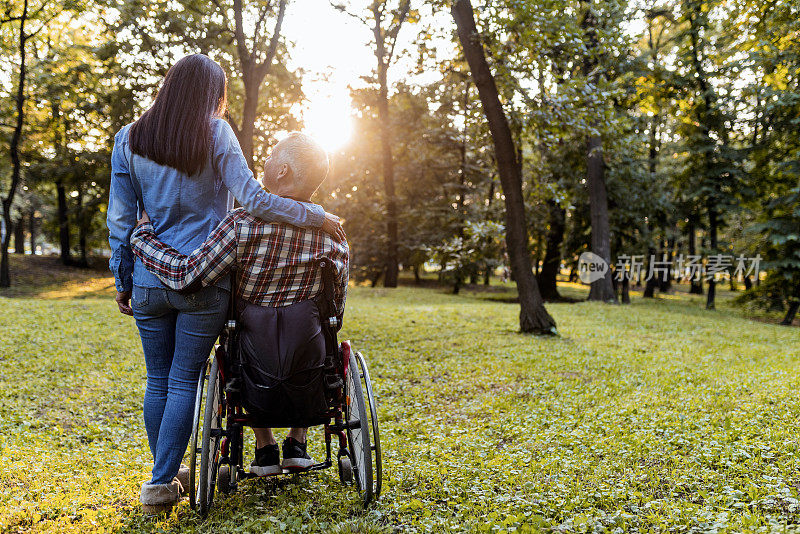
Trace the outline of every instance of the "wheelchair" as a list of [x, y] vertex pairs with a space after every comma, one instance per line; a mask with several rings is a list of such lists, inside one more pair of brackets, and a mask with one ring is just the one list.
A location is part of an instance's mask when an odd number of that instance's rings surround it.
[[[333, 297], [333, 265], [327, 260], [321, 260], [317, 266], [322, 272], [320, 320], [325, 341], [324, 383], [326, 411], [322, 414], [326, 455], [324, 460], [300, 471], [283, 469], [281, 473], [269, 477], [308, 473], [333, 467], [334, 445], [340, 483], [355, 486], [365, 507], [379, 497], [382, 484], [382, 465], [376, 401], [364, 355], [353, 351], [348, 341], [338, 343], [337, 332], [341, 322], [336, 315]], [[189, 446], [190, 488], [190, 505], [204, 517], [213, 505], [215, 490], [223, 494], [235, 493], [241, 480], [259, 477], [244, 468], [244, 427], [280, 426], [264, 424], [244, 409], [241, 388], [241, 372], [242, 360], [237, 345], [238, 323], [233, 301], [235, 293], [232, 289], [232, 305], [229, 311], [229, 318], [213, 354], [205, 364], [198, 382], [194, 411], [193, 428]], [[301, 423], [284, 426], [306, 426]]]

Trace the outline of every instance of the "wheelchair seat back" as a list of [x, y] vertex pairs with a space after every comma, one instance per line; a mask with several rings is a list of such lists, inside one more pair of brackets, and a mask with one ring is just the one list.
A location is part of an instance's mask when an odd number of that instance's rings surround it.
[[326, 423], [329, 419], [325, 378], [326, 338], [322, 325], [319, 306], [314, 300], [302, 301], [288, 306], [275, 308], [258, 306], [239, 299], [236, 304], [239, 321], [238, 350], [241, 366], [242, 405], [254, 420], [253, 426], [276, 427], [307, 427]]

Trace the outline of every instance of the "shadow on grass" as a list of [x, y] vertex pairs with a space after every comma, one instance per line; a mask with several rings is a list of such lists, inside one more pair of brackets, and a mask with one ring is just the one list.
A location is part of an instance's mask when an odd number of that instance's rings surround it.
[[[511, 304], [519, 304], [519, 299], [514, 282], [505, 284], [493, 286], [476, 286], [468, 285], [464, 286], [462, 293], [465, 296], [472, 299]], [[559, 297], [555, 299], [546, 299], [545, 304], [572, 304], [585, 301], [588, 295], [588, 286], [564, 281], [558, 281], [558, 287]]]
[[[680, 309], [674, 313], [685, 313], [686, 307], [699, 313], [712, 314], [716, 312], [727, 313], [756, 322], [779, 325], [784, 313], [769, 312], [738, 306], [733, 301], [742, 292], [731, 290], [721, 285], [717, 288], [716, 303], [716, 310], [705, 310], [707, 296], [689, 293], [690, 285], [673, 282], [670, 290], [666, 292], [658, 292], [651, 298], [643, 298], [644, 286], [635, 286], [630, 289], [631, 304], [646, 303], [657, 303], [661, 305], [680, 304]], [[519, 305], [519, 300], [514, 285], [493, 286], [494, 291], [490, 292], [476, 291], [466, 285], [461, 295], [467, 299]], [[574, 304], [587, 302], [589, 286], [565, 281], [558, 281], [558, 288], [561, 298], [556, 300], [546, 300], [545, 304]], [[790, 326], [796, 327], [800, 326], [800, 316], [798, 316]]]
[[115, 295], [114, 279], [108, 269], [107, 259], [101, 258], [91, 258], [88, 267], [64, 266], [58, 256], [10, 255], [11, 287], [0, 289], [0, 297], [15, 298], [64, 299], [104, 298]]
[[211, 533], [241, 531], [288, 532], [298, 532], [304, 527], [316, 530], [344, 533], [367, 533], [392, 531], [389, 526], [376, 520], [379, 514], [369, 513], [377, 507], [364, 508], [354, 489], [340, 487], [336, 478], [337, 487], [331, 488], [330, 481], [316, 472], [276, 478], [251, 479], [240, 483], [239, 491], [230, 495], [216, 494], [209, 514], [204, 518], [191, 508], [187, 498], [168, 514], [152, 517], [144, 516], [138, 508], [125, 510], [125, 518], [116, 532], [136, 534], [147, 532], [206, 532]]

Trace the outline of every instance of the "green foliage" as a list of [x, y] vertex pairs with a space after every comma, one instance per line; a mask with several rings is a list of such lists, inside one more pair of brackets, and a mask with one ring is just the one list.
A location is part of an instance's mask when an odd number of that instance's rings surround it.
[[[374, 507], [361, 512], [354, 491], [340, 486], [335, 470], [273, 482], [245, 482], [237, 496], [220, 498], [207, 522], [201, 522], [184, 503], [164, 520], [145, 520], [137, 509], [138, 485], [148, 477], [151, 462], [141, 418], [145, 371], [134, 322], [118, 313], [111, 297], [82, 299], [0, 298], [0, 351], [5, 369], [0, 379], [0, 482], [6, 490], [0, 496], [0, 530], [18, 532], [363, 532], [540, 531], [554, 528], [561, 532], [698, 530], [735, 532], [792, 528], [800, 522], [796, 476], [797, 439], [794, 430], [800, 407], [795, 377], [800, 331], [746, 320], [730, 310], [707, 314], [692, 300], [635, 301], [630, 309], [590, 303], [550, 305], [563, 337], [539, 339], [513, 333], [518, 307], [499, 301], [512, 293], [462, 292], [461, 296], [404, 288], [388, 291], [355, 287], [350, 290], [344, 336], [366, 355], [379, 397], [385, 472], [384, 494]], [[311, 431], [313, 455], [322, 455], [319, 431]]]
[[[495, 222], [500, 218], [499, 203], [494, 199], [493, 170], [489, 145], [475, 91], [464, 73], [456, 70], [459, 65], [452, 65], [453, 69], [442, 73], [441, 79], [420, 88], [399, 83], [390, 99], [391, 129], [397, 196], [400, 207], [400, 255], [403, 265], [419, 267], [432, 257], [432, 252], [447, 246], [447, 241], [460, 237], [467, 226]], [[333, 174], [323, 186], [317, 198], [330, 211], [344, 217], [353, 255], [354, 274], [358, 279], [371, 278], [382, 271], [385, 261], [385, 193], [380, 179], [381, 165], [379, 149], [380, 123], [377, 114], [377, 91], [367, 90], [353, 91], [353, 102], [358, 114], [355, 120], [357, 135], [333, 160]], [[499, 262], [502, 253], [495, 247], [490, 261]]]
[[[764, 256], [766, 268], [770, 269], [768, 291], [758, 288], [753, 290], [753, 294], [743, 299], [767, 307], [800, 298], [800, 140], [797, 135], [798, 117], [800, 110], [800, 85], [798, 79], [800, 64], [798, 29], [800, 25], [795, 11], [787, 4], [780, 3], [773, 9], [768, 9], [756, 2], [746, 2], [741, 7], [740, 19], [757, 16], [761, 22], [742, 41], [741, 47], [748, 53], [748, 67], [756, 77], [747, 90], [748, 97], [755, 101], [755, 112], [752, 121], [752, 193], [745, 205], [752, 223], [747, 229], [750, 236], [757, 236], [759, 246], [756, 250]], [[772, 29], [781, 27], [783, 31], [776, 32]]]
[[498, 259], [503, 248], [504, 228], [502, 224], [493, 222], [468, 222], [463, 231], [463, 235], [451, 238], [439, 246], [430, 248], [428, 252], [431, 259], [441, 265], [444, 273], [451, 275], [462, 275], [477, 269], [479, 265], [483, 266], [487, 265], [492, 269], [498, 265]]

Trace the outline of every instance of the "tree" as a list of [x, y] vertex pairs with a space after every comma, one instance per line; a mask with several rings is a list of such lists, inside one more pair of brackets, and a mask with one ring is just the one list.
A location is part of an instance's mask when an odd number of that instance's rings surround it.
[[[754, 285], [741, 297], [740, 302], [755, 302], [765, 309], [786, 310], [781, 324], [791, 326], [800, 306], [800, 139], [797, 134], [797, 118], [800, 113], [800, 22], [791, 6], [787, 2], [771, 6], [756, 1], [747, 1], [740, 15], [742, 20], [758, 20], [750, 36], [742, 43], [742, 47], [752, 57], [750, 89], [744, 92], [749, 97], [753, 110], [750, 128], [752, 148], [750, 155], [751, 167], [748, 180], [754, 194], [745, 199], [751, 226], [745, 229], [746, 240], [765, 260], [763, 265], [768, 271], [763, 283]], [[775, 28], [783, 28], [782, 32], [775, 33]]]
[[[27, 72], [26, 59], [26, 46], [28, 42], [39, 30], [30, 33], [26, 32], [26, 23], [30, 22], [29, 0], [23, 0], [22, 11], [18, 14], [12, 14], [11, 6], [6, 6], [5, 17], [0, 20], [0, 24], [18, 23], [18, 46], [17, 51], [20, 58], [19, 69], [16, 87], [16, 119], [10, 143], [9, 150], [12, 166], [11, 182], [6, 193], [2, 198], [3, 220], [6, 231], [0, 244], [0, 287], [9, 287], [11, 283], [8, 252], [13, 226], [11, 209], [21, 177], [20, 145], [25, 117], [25, 85]], [[37, 12], [44, 8], [45, 3]]]
[[[105, 240], [100, 231], [105, 226], [98, 223], [104, 216], [103, 207], [106, 203], [110, 173], [108, 163], [113, 135], [121, 121], [115, 115], [111, 100], [131, 114], [131, 101], [118, 91], [117, 81], [120, 73], [116, 71], [114, 48], [108, 45], [109, 36], [100, 25], [88, 24], [66, 12], [35, 44], [28, 83], [30, 97], [39, 104], [29, 111], [26, 120], [31, 127], [26, 136], [27, 140], [25, 188], [29, 214], [36, 218], [36, 199], [46, 194], [55, 200], [57, 224], [46, 228], [57, 227], [57, 241], [60, 245], [61, 261], [66, 265], [88, 266], [88, 249]], [[36, 230], [34, 221], [32, 232], [32, 239]], [[72, 253], [78, 252], [77, 262]]]
[[391, 141], [389, 102], [388, 70], [394, 59], [399, 32], [412, 13], [410, 0], [400, 0], [392, 7], [389, 0], [372, 0], [366, 16], [348, 12], [343, 4], [334, 4], [337, 9], [355, 18], [371, 29], [373, 37], [374, 51], [377, 63], [376, 70], [378, 90], [377, 109], [381, 127], [380, 132], [382, 171], [385, 192], [386, 230], [387, 236], [386, 243], [384, 287], [396, 287], [398, 280], [398, 213], [395, 180], [395, 173]]
[[[692, 73], [692, 79], [695, 91], [687, 120], [683, 124], [685, 140], [690, 151], [686, 172], [690, 178], [698, 177], [695, 192], [698, 202], [705, 208], [708, 224], [709, 252], [713, 254], [719, 253], [719, 230], [724, 224], [725, 212], [737, 201], [734, 197], [737, 186], [739, 171], [737, 167], [738, 151], [732, 146], [725, 112], [720, 97], [711, 80], [712, 76], [706, 66], [714, 59], [708, 51], [707, 37], [712, 28], [709, 18], [712, 2], [707, 0], [682, 0], [683, 18], [686, 24], [685, 39], [686, 43], [683, 49], [684, 60]], [[715, 309], [716, 282], [712, 276], [708, 281], [706, 309]]]
[[557, 275], [560, 268], [561, 258], [561, 247], [563, 242], [566, 222], [566, 210], [554, 199], [550, 199], [546, 202], [549, 215], [549, 223], [546, 238], [546, 248], [541, 270], [536, 278], [541, 291], [543, 299], [550, 301], [562, 300], [557, 288]]
[[[603, 158], [603, 141], [597, 130], [596, 120], [591, 128], [596, 131], [589, 133], [587, 141], [587, 187], [589, 192], [591, 225], [591, 237], [592, 251], [605, 260], [607, 264], [611, 264], [611, 251], [610, 247], [611, 235], [608, 210], [608, 203], [605, 179], [605, 166]], [[583, 73], [591, 89], [598, 86], [599, 81], [598, 56], [598, 24], [592, 0], [581, 0], [583, 12], [581, 24], [586, 36], [586, 53], [583, 60]], [[611, 271], [609, 268], [604, 277], [592, 283], [588, 299], [606, 302], [616, 302], [617, 298], [613, 288]]]
[[[229, 113], [227, 118], [235, 133], [251, 169], [255, 174], [268, 149], [275, 141], [272, 137], [276, 131], [297, 129], [297, 123], [290, 107], [302, 98], [299, 75], [287, 70], [281, 58], [286, 52], [282, 34], [283, 21], [289, 4], [288, 0], [234, 0], [230, 3], [219, 0], [181, 0], [165, 3], [160, 0], [126, 0], [121, 6], [122, 15], [119, 24], [113, 28], [116, 32], [129, 31], [138, 37], [135, 41], [120, 44], [127, 62], [145, 56], [148, 61], [136, 63], [137, 72], [131, 73], [130, 79], [142, 79], [142, 91], [147, 80], [160, 79], [178, 56], [190, 53], [206, 53], [219, 62], [228, 73], [229, 91]], [[271, 22], [272, 32], [268, 31]]]
[[781, 325], [791, 325], [800, 307], [800, 180], [798, 186], [788, 192], [784, 196], [773, 199], [767, 207], [768, 220], [759, 226], [766, 234], [768, 238], [768, 247], [766, 251], [768, 262], [766, 266], [774, 269], [777, 276], [785, 286], [785, 297], [788, 302], [788, 308]]
[[473, 8], [469, 0], [455, 0], [451, 11], [457, 27], [458, 36], [481, 100], [482, 106], [491, 131], [498, 170], [505, 197], [506, 215], [506, 242], [513, 275], [517, 283], [521, 308], [520, 315], [520, 331], [538, 334], [555, 334], [555, 322], [545, 308], [532, 270], [528, 247], [528, 237], [525, 219], [525, 207], [522, 192], [522, 179], [516, 146], [504, 111], [499, 96], [496, 84], [487, 61], [474, 18]]
[[[253, 32], [252, 43], [249, 49], [243, 23], [244, 6], [241, 0], [233, 0], [234, 28], [237, 55], [241, 77], [244, 87], [244, 98], [239, 126], [231, 122], [251, 170], [255, 170], [253, 156], [255, 126], [257, 117], [261, 88], [265, 78], [269, 73], [276, 55], [281, 34], [281, 29], [286, 9], [287, 0], [279, 0], [275, 25], [271, 36], [268, 41], [263, 28], [264, 23], [273, 8], [273, 2], [269, 1], [255, 6], [256, 24]], [[220, 8], [220, 12], [225, 14], [227, 10]]]

